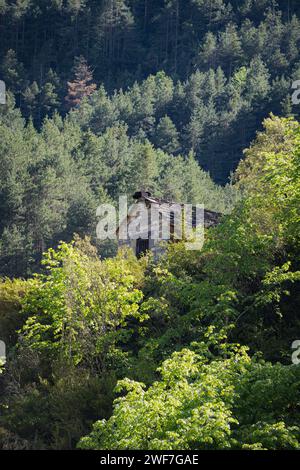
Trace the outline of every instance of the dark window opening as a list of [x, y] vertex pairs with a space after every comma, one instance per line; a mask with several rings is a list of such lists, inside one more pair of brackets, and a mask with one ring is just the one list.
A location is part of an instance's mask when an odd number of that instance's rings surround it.
[[175, 226], [175, 214], [172, 210], [170, 213], [170, 221], [169, 225], [170, 235], [170, 241], [174, 242]]
[[192, 208], [192, 228], [195, 229], [197, 228], [197, 209], [194, 205]]
[[139, 257], [143, 256], [149, 249], [149, 239], [144, 239], [146, 240], [140, 239], [138, 239], [136, 243], [136, 256]]

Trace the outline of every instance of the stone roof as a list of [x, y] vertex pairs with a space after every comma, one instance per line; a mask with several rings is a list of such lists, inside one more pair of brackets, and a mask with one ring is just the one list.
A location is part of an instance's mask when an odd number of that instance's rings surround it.
[[[133, 197], [137, 202], [144, 202], [149, 208], [154, 205], [158, 205], [160, 213], [164, 216], [170, 216], [170, 224], [174, 223], [174, 213], [170, 213], [169, 208], [171, 205], [177, 206], [184, 207], [184, 204], [172, 201], [166, 200], [162, 198], [153, 197], [150, 192], [146, 191], [139, 191], [134, 194]], [[204, 208], [204, 222], [205, 228], [209, 228], [218, 224], [223, 214], [208, 210]], [[196, 215], [197, 214], [193, 213], [193, 226], [196, 226]]]

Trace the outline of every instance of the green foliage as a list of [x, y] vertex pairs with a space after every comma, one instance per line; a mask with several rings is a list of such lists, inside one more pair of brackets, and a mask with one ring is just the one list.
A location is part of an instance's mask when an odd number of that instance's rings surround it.
[[22, 327], [26, 320], [26, 316], [22, 311], [22, 300], [26, 294], [32, 287], [36, 281], [25, 281], [17, 279], [12, 280], [8, 279], [3, 279], [0, 283], [0, 324], [1, 340], [4, 341], [7, 347], [13, 347], [17, 341], [17, 336], [16, 332]]
[[[94, 236], [96, 225], [96, 207], [103, 202], [118, 203], [119, 195], [128, 194], [129, 200], [136, 190], [145, 187], [160, 196], [174, 200], [203, 203], [210, 209], [224, 212], [229, 211], [233, 204], [236, 192], [229, 185], [224, 189], [214, 184], [208, 174], [201, 170], [193, 154], [186, 158], [179, 155], [175, 157], [155, 148], [148, 140], [130, 136], [127, 126], [119, 123], [107, 129], [100, 135], [95, 134], [91, 129], [83, 130], [83, 124], [77, 122], [77, 111], [73, 112], [64, 120], [57, 114], [45, 120], [40, 131], [36, 131], [30, 121], [26, 126], [20, 116], [13, 108], [13, 104], [9, 101], [6, 107], [0, 109], [0, 158], [2, 170], [0, 178], [0, 209], [2, 215], [0, 225], [0, 275], [28, 276], [39, 268], [42, 253], [47, 249], [56, 245], [62, 239], [67, 242], [71, 241], [74, 234]], [[147, 87], [157, 94], [156, 100], [161, 101], [169, 80], [162, 74], [148, 81]], [[105, 253], [104, 248], [99, 246], [101, 254]], [[157, 83], [162, 89], [156, 89]]]
[[[73, 244], [61, 243], [57, 251], [51, 250], [44, 254], [43, 265], [47, 273], [38, 275], [32, 281], [5, 281], [3, 296], [11, 302], [5, 306], [8, 312], [6, 316], [0, 317], [1, 330], [6, 327], [8, 331], [20, 327], [17, 347], [12, 350], [10, 342], [10, 355], [4, 380], [1, 384], [3, 394], [1, 424], [4, 433], [0, 440], [0, 446], [12, 447], [21, 445], [18, 439], [26, 440], [23, 444], [32, 448], [71, 448], [88, 429], [98, 416], [108, 417], [111, 412], [113, 390], [117, 379], [132, 371], [132, 354], [127, 345], [133, 341], [134, 331], [147, 317], [147, 313], [139, 311], [143, 296], [141, 289], [145, 270], [145, 260], [138, 261], [130, 252], [120, 253], [115, 259], [99, 260], [96, 250], [88, 241], [77, 238]], [[16, 391], [12, 394], [7, 392], [11, 387]], [[5, 327], [7, 318], [11, 322]], [[17, 442], [13, 437], [18, 436]]]
[[[80, 2], [18, 2], [9, 7], [4, 3], [1, 9], [5, 40], [0, 44], [1, 59], [0, 72], [8, 90], [8, 104], [0, 108], [0, 157], [3, 174], [0, 184], [0, 275], [28, 276], [38, 269], [42, 253], [60, 241], [70, 242], [75, 234], [94, 236], [96, 207], [100, 202], [116, 201], [120, 193], [130, 195], [142, 187], [150, 188], [160, 196], [182, 201], [204, 203], [207, 208], [224, 213], [229, 213], [238, 197], [231, 184], [219, 189], [202, 169], [210, 173], [216, 182], [224, 184], [269, 112], [298, 117], [297, 108], [291, 104], [291, 81], [298, 79], [298, 51], [300, 38], [299, 9], [294, 2], [287, 7], [282, 1], [278, 6], [269, 1], [251, 2], [245, 1], [232, 5], [222, 0], [207, 2], [195, 0], [166, 2], [162, 5], [157, 1], [106, 1], [97, 7], [92, 0]], [[63, 120], [56, 113], [66, 114], [65, 97], [69, 90], [71, 110]], [[13, 106], [13, 99], [27, 122], [27, 127]], [[44, 35], [41, 25], [47, 18], [48, 28]], [[108, 253], [103, 247], [99, 247], [101, 253]]]
[[[0, 339], [7, 343], [8, 356], [5, 368], [0, 365], [0, 447], [4, 449], [69, 449], [79, 447], [91, 449], [299, 449], [299, 367], [291, 366], [291, 343], [299, 335], [299, 231], [299, 167], [300, 141], [299, 114], [291, 99], [291, 81], [299, 79], [300, 11], [297, 1], [247, 0], [236, 2], [193, 0], [110, 0], [30, 1], [0, 2], [2, 32], [0, 78], [7, 84], [7, 103], [0, 106], [0, 273], [0, 278]], [[112, 243], [90, 244], [86, 236], [94, 240], [96, 207], [103, 202], [117, 204], [120, 193], [130, 196], [138, 189], [147, 189], [164, 199], [199, 204], [223, 214], [220, 225], [206, 231], [204, 248], [199, 252], [187, 251], [184, 243], [169, 244], [163, 257], [155, 263], [150, 255], [138, 261], [129, 250], [112, 256], [117, 247]], [[224, 183], [238, 165], [231, 183], [221, 187], [216, 182]], [[72, 108], [68, 113], [64, 101], [67, 93]], [[238, 163], [246, 147], [244, 161]]]
[[157, 126], [155, 137], [157, 146], [168, 153], [174, 153], [178, 151], [180, 147], [179, 140], [179, 135], [175, 126], [171, 119], [167, 115], [166, 117], [161, 118]]
[[[274, 2], [270, 0], [229, 2], [222, 0], [168, 0], [106, 0], [96, 3], [92, 0], [53, 1], [47, 3], [36, 0], [15, 2], [10, 6], [2, 0], [0, 14], [3, 20], [3, 40], [0, 45], [1, 62], [0, 73], [9, 90], [15, 94], [18, 105], [27, 119], [31, 117], [40, 129], [45, 116], [52, 115], [57, 110], [64, 114], [67, 107], [80, 106], [77, 119], [95, 132], [102, 133], [109, 127], [127, 123], [130, 135], [145, 136], [157, 147], [171, 153], [181, 152], [186, 155], [193, 148], [199, 163], [223, 184], [237, 165], [243, 150], [255, 136], [263, 118], [271, 111], [277, 114], [294, 114], [299, 117], [297, 106], [287, 105], [291, 92], [291, 82], [298, 79], [298, 53], [300, 40], [299, 5], [293, 0]], [[245, 86], [231, 89], [237, 74], [241, 69], [246, 72]], [[193, 106], [189, 99], [189, 89], [194, 86], [199, 99]], [[217, 88], [210, 77], [222, 70], [223, 79]], [[197, 82], [195, 75], [199, 74], [205, 79]], [[95, 90], [97, 84], [99, 92], [88, 100]], [[47, 21], [47, 32], [43, 27]]]
[[128, 268], [128, 260], [122, 259], [99, 261], [95, 251], [87, 245], [88, 253], [83, 252], [86, 248], [82, 243], [78, 247], [62, 243], [56, 252], [51, 249], [46, 253], [42, 262], [50, 274], [37, 276], [35, 286], [28, 292], [23, 301], [23, 312], [29, 316], [22, 330], [25, 344], [49, 355], [58, 353], [75, 364], [85, 360], [92, 360], [94, 356], [100, 353], [103, 347], [107, 347], [106, 342], [112, 341], [117, 328], [126, 326], [128, 318], [137, 318], [141, 322], [143, 318], [139, 313], [139, 304], [142, 299], [142, 292], [134, 286], [134, 278]]
[[[236, 186], [243, 195], [230, 214], [224, 215], [219, 226], [206, 230], [204, 247], [200, 252], [187, 251], [184, 243], [169, 244], [163, 257], [154, 263], [150, 255], [138, 261], [130, 251], [120, 252], [116, 257], [100, 260], [95, 247], [77, 236], [72, 243], [61, 242], [57, 250], [51, 248], [43, 255], [43, 272], [28, 281], [4, 280], [0, 286], [2, 314], [0, 324], [12, 348], [2, 377], [1, 428], [0, 445], [4, 448], [73, 448], [82, 436], [79, 447], [102, 449], [298, 449], [300, 436], [298, 414], [299, 368], [290, 364], [292, 340], [298, 337], [299, 322], [295, 314], [300, 307], [299, 288], [299, 124], [294, 120], [271, 117], [264, 122], [265, 130], [245, 153], [246, 157], [235, 175], [231, 198]], [[110, 155], [126, 155], [126, 145], [143, 151], [148, 164], [144, 169], [148, 184], [163, 188], [163, 194], [178, 198], [184, 192], [191, 199], [203, 194], [198, 184], [201, 180], [211, 192], [207, 196], [212, 202], [219, 192], [207, 175], [199, 169], [192, 153], [188, 160], [158, 152], [146, 141], [142, 144], [128, 138], [124, 127], [112, 128], [100, 137], [87, 133], [85, 142], [79, 145], [75, 124], [67, 120], [52, 126], [48, 121], [43, 131], [45, 137], [67, 131], [72, 140], [69, 145], [79, 166], [84, 164], [84, 153], [80, 145], [89, 146], [92, 165], [97, 165], [96, 148]], [[158, 177], [165, 163], [172, 178], [179, 175], [175, 189], [165, 174], [159, 182]], [[234, 87], [243, 86], [246, 75], [242, 69], [234, 78]], [[108, 146], [115, 132], [124, 144], [116, 149]], [[181, 192], [180, 180], [185, 178], [185, 168], [194, 176]], [[116, 393], [121, 393], [112, 410], [114, 390], [117, 383]], [[233, 343], [248, 345], [251, 356], [241, 347]], [[109, 173], [102, 172], [101, 177], [108, 178]], [[95, 181], [95, 174], [85, 175]], [[90, 425], [98, 419], [92, 431]]]
[[250, 358], [243, 348], [226, 346], [220, 356], [211, 358], [211, 354], [204, 343], [193, 345], [197, 352], [187, 349], [173, 355], [160, 368], [161, 380], [154, 383], [146, 390], [143, 384], [126, 380], [119, 382], [116, 391], [127, 393], [115, 400], [113, 416], [107, 421], [103, 420], [96, 422], [90, 435], [81, 439], [79, 447], [83, 449], [138, 449], [149, 450], [260, 449], [299, 449], [300, 430], [298, 416], [291, 411], [298, 403], [300, 369], [295, 367], [274, 366]]

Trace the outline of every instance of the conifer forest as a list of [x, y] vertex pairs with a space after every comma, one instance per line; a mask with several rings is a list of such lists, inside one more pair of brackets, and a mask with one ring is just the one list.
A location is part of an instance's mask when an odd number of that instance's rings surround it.
[[[0, 460], [2, 451], [74, 450], [78, 456], [87, 451], [124, 451], [170, 452], [300, 450], [300, 0], [0, 0]], [[168, 241], [139, 238], [124, 244], [117, 237], [99, 237], [100, 206], [118, 215], [121, 196], [127, 196], [129, 205], [134, 204], [133, 194], [137, 201], [174, 202], [182, 207], [204, 205], [203, 244], [192, 250], [184, 235], [180, 240], [173, 231]]]

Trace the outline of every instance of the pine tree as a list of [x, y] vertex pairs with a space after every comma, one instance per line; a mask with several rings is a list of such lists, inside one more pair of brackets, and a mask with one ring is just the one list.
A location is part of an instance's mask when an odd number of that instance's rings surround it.
[[96, 32], [97, 34], [96, 42], [97, 48], [102, 48], [103, 56], [108, 59], [108, 63], [111, 64], [114, 58], [119, 59], [121, 54], [123, 53], [122, 43], [126, 32], [130, 31], [134, 23], [134, 18], [129, 7], [126, 4], [125, 0], [104, 0], [101, 14], [97, 20]]
[[140, 153], [137, 157], [138, 159], [135, 165], [134, 172], [136, 176], [135, 183], [137, 188], [154, 193], [157, 187], [156, 180], [158, 176], [158, 172], [157, 155], [155, 150], [148, 140], [142, 145], [140, 147]]
[[180, 150], [179, 135], [175, 125], [169, 116], [165, 116], [161, 118], [157, 126], [154, 139], [156, 146], [168, 153], [174, 154]]
[[8, 5], [6, 0], [0, 0], [0, 14], [3, 15], [5, 14], [8, 8]]
[[218, 51], [217, 42], [216, 36], [211, 32], [208, 32], [205, 37], [205, 39], [203, 45], [201, 46], [199, 54], [196, 61], [196, 64], [202, 68], [204, 64], [207, 68], [215, 68], [217, 59], [217, 55]]
[[298, 54], [300, 38], [300, 22], [296, 15], [293, 15], [290, 22], [286, 24], [285, 30], [286, 29], [284, 45], [284, 49], [286, 57], [289, 63], [297, 59], [298, 58]]
[[35, 120], [36, 119], [39, 108], [39, 100], [40, 90], [36, 81], [33, 82], [33, 83], [27, 86], [23, 93], [23, 108], [25, 108], [25, 111], [26, 115], [31, 117]]
[[232, 7], [230, 3], [226, 5], [226, 3], [222, 0], [193, 0], [192, 2], [200, 13], [201, 17], [205, 19], [205, 21], [210, 28], [213, 27], [219, 26], [223, 23], [227, 22], [231, 19], [232, 13]]
[[3, 60], [1, 67], [1, 71], [2, 79], [5, 81], [7, 89], [13, 92], [16, 96], [21, 94], [24, 90], [26, 81], [25, 82], [26, 77], [25, 70], [23, 64], [18, 60], [17, 55], [15, 51], [11, 49], [9, 49], [6, 54]]
[[295, 114], [293, 112], [293, 106], [292, 99], [290, 95], [289, 95], [284, 99], [282, 100], [281, 104], [282, 110], [282, 114], [284, 117], [293, 118], [295, 117]]
[[68, 94], [66, 97], [66, 101], [69, 108], [72, 108], [79, 105], [84, 97], [90, 96], [96, 89], [96, 85], [93, 81], [93, 74], [84, 57], [80, 56], [75, 59], [75, 64], [73, 70], [75, 78], [74, 81], [68, 82]]
[[223, 68], [228, 71], [229, 75], [231, 75], [235, 66], [239, 63], [242, 57], [242, 50], [241, 43], [236, 24], [231, 23], [226, 27], [225, 31], [220, 34], [220, 53], [222, 58], [223, 64]]
[[281, 73], [287, 68], [289, 64], [286, 57], [284, 53], [283, 54], [278, 46], [273, 52], [273, 53], [271, 57], [268, 62], [268, 65], [271, 65], [271, 68], [275, 71], [281, 72]]
[[206, 110], [203, 102], [199, 102], [199, 104], [194, 109], [191, 116], [190, 122], [187, 127], [187, 139], [188, 141], [187, 148], [192, 149], [196, 151], [198, 150], [203, 137], [206, 115]]
[[246, 19], [243, 23], [241, 27], [240, 34], [242, 47], [244, 56], [245, 54], [248, 60], [250, 60], [256, 55], [262, 52], [264, 45], [264, 40], [263, 31], [258, 32], [260, 31], [254, 26], [253, 22], [248, 19]]
[[267, 67], [259, 56], [257, 56], [251, 61], [250, 66], [247, 73], [246, 88], [246, 97], [250, 102], [253, 100], [261, 100], [267, 97], [270, 91], [270, 74]]
[[11, 11], [12, 17], [16, 20], [20, 20], [26, 13], [30, 6], [30, 0], [16, 0], [11, 6]]
[[41, 108], [43, 113], [48, 114], [55, 111], [59, 106], [59, 101], [55, 86], [54, 84], [50, 82], [46, 82], [43, 86], [41, 92], [41, 100], [40, 98]]
[[39, 95], [39, 104], [38, 115], [36, 121], [37, 125], [40, 126], [44, 117], [52, 114], [59, 109], [60, 105], [59, 93], [61, 88], [59, 78], [57, 74], [50, 68], [40, 86]]

